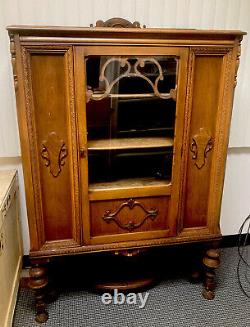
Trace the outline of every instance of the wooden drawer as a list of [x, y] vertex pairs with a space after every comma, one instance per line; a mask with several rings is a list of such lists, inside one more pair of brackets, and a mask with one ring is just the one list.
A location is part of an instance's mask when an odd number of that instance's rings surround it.
[[170, 197], [168, 196], [154, 197], [136, 198], [90, 202], [90, 232], [92, 240], [98, 240], [103, 242], [125, 240], [143, 239], [147, 238], [168, 236], [170, 231], [168, 218], [169, 204]]

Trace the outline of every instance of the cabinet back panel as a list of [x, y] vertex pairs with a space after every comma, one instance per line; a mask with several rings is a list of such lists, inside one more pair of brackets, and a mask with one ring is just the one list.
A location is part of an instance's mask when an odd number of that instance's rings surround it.
[[67, 87], [67, 77], [65, 71], [65, 54], [31, 54], [32, 83], [34, 107], [34, 114], [37, 142], [37, 148], [39, 156], [39, 173], [41, 185], [42, 205], [42, 213], [43, 215], [45, 240], [49, 241], [65, 239], [72, 239], [72, 187], [70, 163], [72, 159], [69, 149], [69, 109], [67, 97], [68, 92]]
[[193, 95], [192, 110], [189, 139], [187, 174], [187, 178], [185, 194], [184, 227], [207, 226], [207, 214], [209, 198], [209, 192], [212, 160], [216, 160], [213, 156], [213, 149], [209, 149], [210, 144], [213, 147], [215, 136], [216, 121], [218, 112], [219, 102], [219, 96], [221, 81], [223, 59], [223, 55], [196, 55], [194, 64], [193, 87]]

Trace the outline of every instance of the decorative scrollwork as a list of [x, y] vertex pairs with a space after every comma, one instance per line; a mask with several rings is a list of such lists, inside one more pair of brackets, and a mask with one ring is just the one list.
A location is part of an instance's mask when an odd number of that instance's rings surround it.
[[[133, 22], [133, 23], [125, 19], [116, 17], [114, 18], [109, 19], [106, 21], [98, 20], [96, 23], [96, 27], [103, 27], [120, 28], [140, 28], [140, 23], [137, 21]], [[93, 27], [93, 23], [89, 26]], [[144, 28], [147, 26], [143, 25]]]
[[193, 136], [192, 139], [191, 143], [190, 150], [193, 154], [191, 158], [195, 160], [195, 164], [198, 169], [200, 169], [205, 165], [205, 161], [207, 157], [207, 153], [212, 150], [213, 146], [213, 141], [211, 136], [209, 132], [204, 128], [200, 128], [198, 133]]
[[[149, 218], [153, 221], [157, 216], [158, 214], [158, 209], [154, 208], [149, 209], [148, 211], [140, 202], [133, 200], [135, 199], [130, 199], [127, 201], [122, 203], [117, 210], [112, 213], [111, 210], [106, 210], [102, 218], [102, 219], [108, 223], [112, 222], [113, 221], [121, 228], [130, 232], [137, 228], [138, 228], [143, 225], [145, 221]], [[128, 207], [131, 211], [135, 206], [139, 206], [145, 213], [146, 214], [141, 221], [142, 222], [136, 223], [131, 220], [128, 223], [124, 224], [121, 223], [117, 216], [124, 207]]]
[[242, 36], [239, 40], [237, 55], [235, 69], [234, 85], [235, 88], [237, 84], [237, 75], [239, 67], [240, 61], [241, 50], [241, 46]]
[[14, 83], [15, 90], [17, 91], [18, 87], [18, 80], [17, 73], [16, 56], [16, 48], [14, 40], [14, 36], [12, 34], [10, 37], [10, 47], [11, 57], [13, 73]]
[[68, 151], [66, 147], [65, 142], [59, 138], [55, 132], [50, 132], [47, 140], [42, 142], [41, 156], [43, 160], [44, 159], [46, 168], [48, 166], [53, 177], [57, 177], [60, 173], [62, 168], [65, 164], [65, 159], [68, 155]]
[[[164, 79], [163, 71], [161, 66], [157, 60], [153, 58], [137, 58], [135, 63], [133, 65], [129, 62], [129, 58], [117, 57], [112, 57], [106, 61], [102, 67], [100, 75], [99, 80], [104, 82], [105, 86], [105, 92], [100, 94], [94, 94], [92, 90], [88, 90], [88, 97], [93, 100], [101, 100], [109, 95], [114, 96], [119, 96], [119, 95], [111, 93], [113, 87], [117, 83], [122, 79], [126, 77], [138, 77], [145, 80], [152, 88], [153, 92], [153, 95], [163, 99], [168, 99], [173, 98], [177, 95], [172, 90], [168, 93], [160, 93], [158, 89], [158, 83]], [[105, 74], [107, 66], [114, 62], [118, 62], [122, 68], [126, 69], [125, 71], [111, 82], [110, 83]], [[148, 63], [154, 64], [157, 68], [159, 73], [154, 82], [154, 83], [146, 76], [143, 73], [139, 71], [139, 67], [142, 68]]]

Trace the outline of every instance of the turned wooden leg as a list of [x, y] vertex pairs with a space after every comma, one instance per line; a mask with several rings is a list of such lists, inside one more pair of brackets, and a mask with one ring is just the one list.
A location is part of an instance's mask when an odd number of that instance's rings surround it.
[[47, 287], [45, 293], [46, 291], [46, 303], [51, 303], [57, 300], [58, 296], [58, 292], [57, 289], [56, 289], [54, 284], [49, 279], [49, 283]]
[[215, 269], [219, 267], [220, 263], [220, 258], [219, 260], [220, 253], [219, 249], [211, 249], [206, 252], [205, 258], [204, 256], [203, 261], [203, 263], [205, 267], [205, 278], [204, 289], [202, 294], [205, 299], [211, 300], [213, 299], [215, 295], [214, 291], [216, 286], [215, 277]]
[[200, 251], [196, 251], [198, 252], [192, 253], [190, 260], [190, 275], [189, 279], [191, 283], [197, 283], [201, 281], [202, 280], [201, 275], [202, 277], [202, 255]]
[[35, 290], [36, 310], [36, 316], [35, 320], [40, 323], [46, 322], [48, 319], [48, 314], [46, 310], [45, 293], [45, 289], [48, 283], [48, 277], [46, 276], [46, 272], [47, 272], [45, 267], [42, 267], [37, 264], [30, 269], [30, 278], [29, 287], [34, 290]]

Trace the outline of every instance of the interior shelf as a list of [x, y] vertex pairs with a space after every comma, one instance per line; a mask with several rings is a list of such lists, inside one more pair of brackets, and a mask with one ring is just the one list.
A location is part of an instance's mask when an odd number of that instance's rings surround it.
[[142, 178], [133, 178], [123, 179], [116, 181], [106, 182], [90, 183], [89, 186], [89, 191], [91, 192], [104, 190], [125, 189], [138, 188], [143, 187], [141, 188], [156, 186], [171, 186], [171, 184], [170, 180], [162, 179], [156, 179], [152, 177], [144, 177]]
[[[155, 98], [160, 98], [154, 93], [138, 93], [122, 94], [124, 93], [116, 94], [112, 94], [110, 93], [105, 96], [105, 97], [114, 98], [128, 99]], [[94, 100], [101, 100], [104, 95], [104, 93], [103, 93], [96, 92], [91, 94], [91, 99]], [[165, 98], [163, 99], [168, 99], [172, 97], [171, 93], [161, 93], [161, 97]]]
[[88, 150], [114, 150], [131, 149], [154, 148], [161, 148], [172, 147], [173, 145], [173, 138], [171, 137], [137, 137], [135, 138], [120, 138], [106, 139], [102, 139], [92, 140], [88, 141]]

